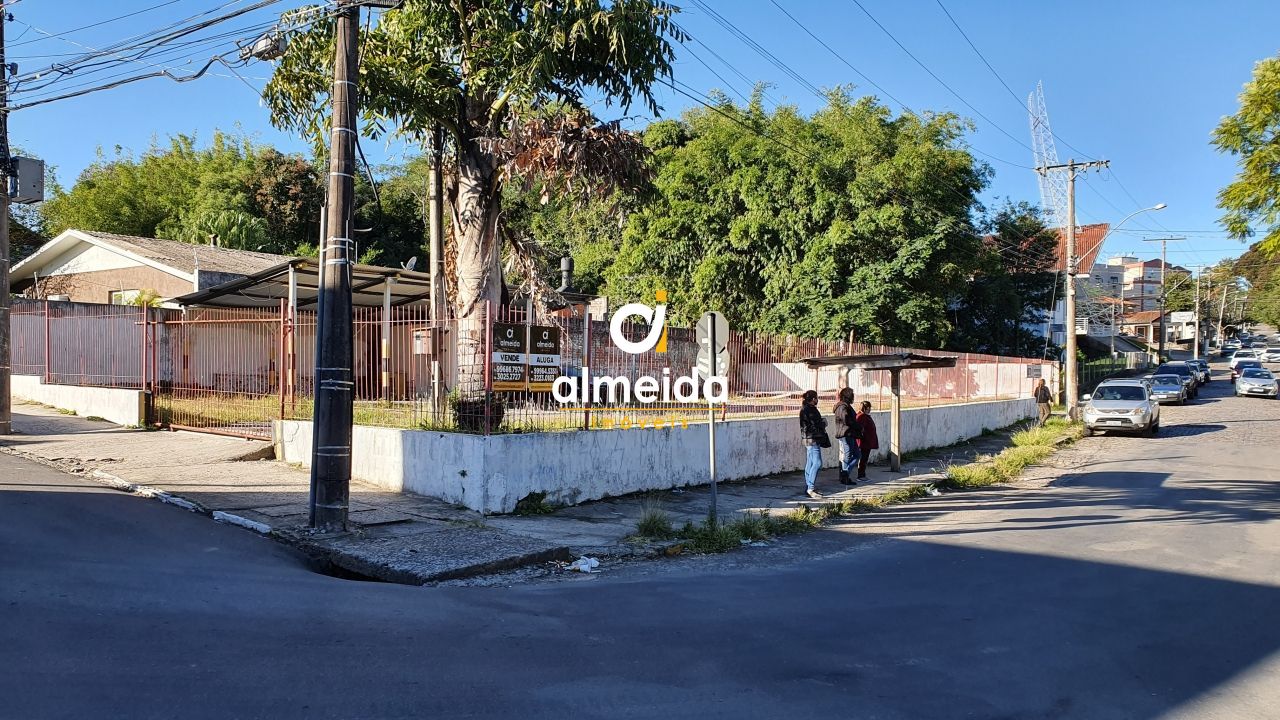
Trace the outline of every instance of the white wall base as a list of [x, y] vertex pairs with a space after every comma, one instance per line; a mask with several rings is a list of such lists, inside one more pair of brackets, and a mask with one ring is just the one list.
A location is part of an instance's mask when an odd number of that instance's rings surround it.
[[[512, 512], [517, 502], [532, 492], [546, 492], [549, 503], [572, 504], [635, 492], [709, 483], [707, 425], [691, 425], [687, 428], [576, 431], [484, 436], [357, 426], [353, 435], [352, 476], [394, 491], [408, 491], [449, 501], [487, 514]], [[806, 451], [800, 441], [798, 419], [792, 417], [717, 422], [717, 469], [720, 480], [742, 479], [803, 469]], [[902, 411], [902, 452], [948, 445], [1036, 415], [1035, 400], [1023, 399], [912, 409]], [[307, 421], [281, 421], [274, 424], [278, 460], [310, 464], [313, 426]], [[872, 459], [884, 457], [889, 443], [888, 412], [875, 412], [881, 448]], [[824, 450], [824, 467], [834, 467], [838, 460], [838, 449]]]
[[45, 385], [40, 375], [11, 375], [11, 396], [16, 399], [25, 399], [62, 409], [75, 411], [77, 415], [85, 417], [99, 417], [121, 426], [141, 426], [145, 420], [145, 393], [139, 390], [61, 385]]

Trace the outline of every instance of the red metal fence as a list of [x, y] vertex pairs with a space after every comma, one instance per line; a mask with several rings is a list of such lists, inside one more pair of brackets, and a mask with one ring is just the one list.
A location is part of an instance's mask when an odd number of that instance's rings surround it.
[[[47, 383], [141, 389], [149, 391], [153, 424], [268, 439], [274, 419], [311, 419], [314, 382], [315, 312], [302, 307], [293, 318], [288, 309], [167, 309], [17, 301], [12, 312], [13, 372], [42, 376]], [[698, 347], [692, 329], [668, 327], [665, 352], [630, 355], [613, 345], [607, 320], [577, 316], [532, 317], [523, 309], [502, 308], [469, 321], [432, 322], [425, 306], [355, 309], [352, 355], [356, 424], [478, 433], [547, 431], [703, 422], [709, 413], [705, 404], [682, 402], [557, 402], [546, 384], [507, 390], [495, 385], [493, 327], [554, 329], [559, 334], [556, 365], [547, 372], [580, 379], [585, 366], [592, 377], [625, 377], [632, 386], [643, 377], [690, 376]], [[808, 368], [802, 360], [821, 356], [908, 352], [937, 355], [943, 352], [733, 331], [729, 339], [728, 401], [716, 406], [717, 417], [728, 419], [795, 414], [804, 390], [817, 389], [826, 408], [846, 383], [877, 409], [887, 408], [889, 373]], [[1053, 364], [1027, 359], [961, 353], [954, 368], [902, 372], [903, 406], [912, 407], [1029, 397], [1033, 383], [1027, 366], [1037, 366], [1052, 383]], [[635, 341], [649, 333], [647, 325], [625, 324], [622, 334]]]

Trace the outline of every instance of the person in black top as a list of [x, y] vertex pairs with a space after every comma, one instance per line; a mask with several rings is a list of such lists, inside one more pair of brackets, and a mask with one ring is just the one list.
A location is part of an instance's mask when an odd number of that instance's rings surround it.
[[1046, 385], [1045, 380], [1042, 378], [1037, 381], [1034, 390], [1034, 398], [1037, 404], [1039, 416], [1037, 426], [1044, 426], [1051, 414], [1051, 409], [1052, 395]]
[[839, 391], [837, 404], [833, 408], [835, 423], [835, 436], [840, 448], [840, 469], [839, 480], [841, 484], [852, 485], [857, 483], [851, 477], [851, 471], [857, 466], [860, 452], [857, 440], [860, 433], [859, 425], [855, 421], [855, 411], [852, 404], [855, 396], [851, 388], [846, 387]]
[[818, 394], [813, 390], [807, 390], [802, 397], [802, 407], [799, 414], [799, 420], [803, 443], [806, 447], [807, 456], [805, 470], [806, 494], [813, 499], [823, 497], [815, 488], [817, 474], [822, 465], [822, 447], [829, 447], [830, 443], [826, 431], [826, 420], [817, 408]]

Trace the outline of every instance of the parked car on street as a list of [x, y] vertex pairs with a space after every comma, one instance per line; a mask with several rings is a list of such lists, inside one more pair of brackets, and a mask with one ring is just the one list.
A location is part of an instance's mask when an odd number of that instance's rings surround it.
[[1187, 397], [1187, 392], [1181, 377], [1175, 374], [1152, 375], [1150, 386], [1150, 394], [1153, 399], [1162, 404], [1171, 403], [1180, 405], [1185, 404]]
[[1232, 382], [1236, 383], [1246, 369], [1263, 369], [1262, 362], [1256, 359], [1242, 359], [1232, 364]]
[[1276, 398], [1278, 390], [1277, 379], [1272, 372], [1263, 368], [1245, 368], [1236, 382], [1235, 391], [1236, 396], [1250, 396]]
[[1087, 434], [1103, 431], [1113, 430], [1144, 433], [1149, 436], [1157, 433], [1160, 426], [1160, 405], [1151, 396], [1147, 383], [1138, 379], [1105, 380], [1099, 384], [1092, 394], [1083, 396], [1087, 402], [1082, 410]]
[[1250, 349], [1241, 349], [1233, 354], [1228, 361], [1229, 367], [1234, 369], [1237, 363], [1246, 360], [1259, 360], [1258, 353]]
[[1208, 362], [1202, 359], [1193, 359], [1186, 362], [1198, 369], [1198, 379], [1201, 385], [1206, 384], [1211, 381], [1211, 370]]
[[1181, 377], [1186, 388], [1189, 399], [1195, 399], [1198, 395], [1198, 390], [1199, 384], [1197, 372], [1193, 367], [1184, 362], [1167, 362], [1157, 367], [1151, 375], [1171, 374], [1175, 374]]

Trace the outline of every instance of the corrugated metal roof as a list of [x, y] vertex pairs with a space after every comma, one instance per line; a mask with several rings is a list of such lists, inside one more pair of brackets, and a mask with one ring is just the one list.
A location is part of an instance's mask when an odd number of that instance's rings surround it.
[[198, 264], [199, 270], [246, 275], [250, 275], [289, 261], [291, 257], [273, 254], [194, 244], [162, 239], [123, 235], [96, 231], [81, 231], [85, 234], [107, 242], [129, 252], [188, 274], [194, 273]]

